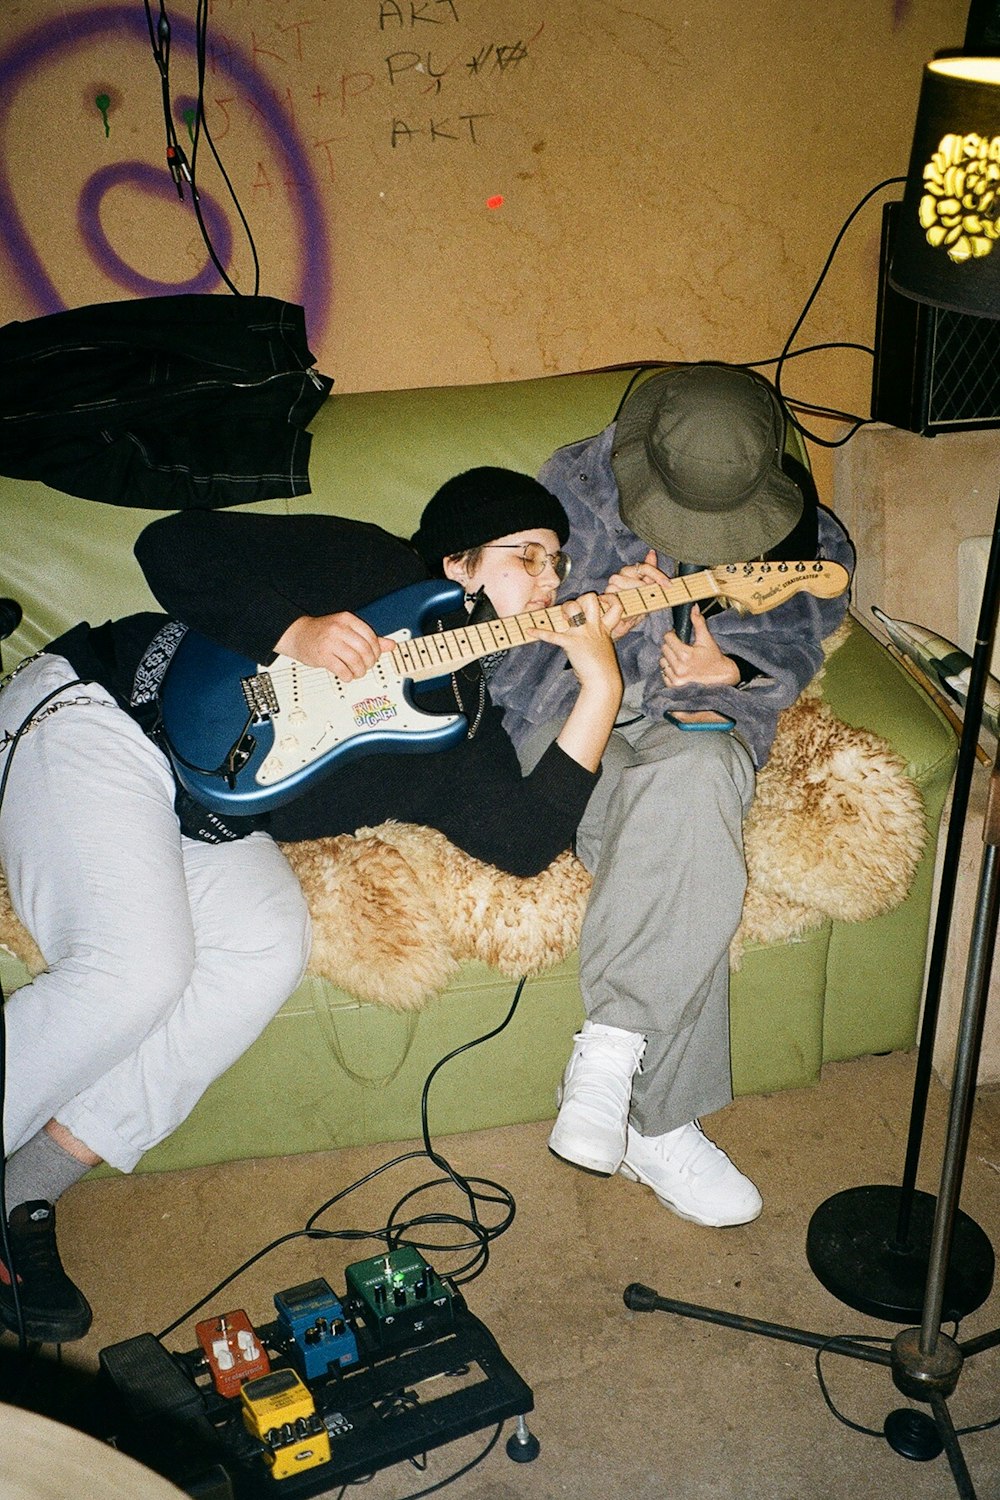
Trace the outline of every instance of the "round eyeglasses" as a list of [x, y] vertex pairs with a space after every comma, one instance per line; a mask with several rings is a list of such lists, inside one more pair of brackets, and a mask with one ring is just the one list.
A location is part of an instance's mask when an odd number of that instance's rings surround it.
[[547, 565], [551, 565], [560, 584], [567, 579], [571, 570], [571, 558], [562, 550], [550, 554], [540, 542], [522, 543], [485, 544], [481, 550], [514, 550], [520, 552], [520, 560], [529, 576], [538, 577], [543, 573]]

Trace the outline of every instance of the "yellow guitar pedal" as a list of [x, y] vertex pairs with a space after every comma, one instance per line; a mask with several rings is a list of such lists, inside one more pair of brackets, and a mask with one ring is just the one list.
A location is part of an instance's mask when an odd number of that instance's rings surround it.
[[312, 1395], [293, 1369], [282, 1368], [243, 1383], [240, 1393], [244, 1425], [249, 1433], [265, 1445], [264, 1458], [274, 1479], [279, 1480], [329, 1461], [331, 1456], [329, 1434], [316, 1411]]

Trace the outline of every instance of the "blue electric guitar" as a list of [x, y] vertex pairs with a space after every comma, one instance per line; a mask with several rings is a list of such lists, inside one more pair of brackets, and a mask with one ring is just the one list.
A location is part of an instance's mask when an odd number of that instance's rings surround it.
[[[456, 610], [464, 597], [461, 585], [445, 580], [413, 584], [356, 612], [380, 635], [398, 642], [366, 675], [347, 683], [326, 670], [279, 656], [268, 667], [219, 646], [192, 629], [183, 636], [165, 676], [160, 694], [164, 740], [180, 782], [204, 808], [229, 816], [256, 814], [283, 804], [350, 759], [372, 753], [426, 752], [445, 749], [463, 737], [467, 722], [462, 714], [428, 714], [413, 703], [410, 684], [445, 677], [472, 660], [530, 642], [525, 630], [534, 626], [560, 632], [569, 628], [560, 607], [422, 635], [425, 620]], [[752, 614], [765, 612], [800, 590], [821, 597], [836, 597], [848, 587], [848, 572], [835, 562], [737, 563], [673, 579], [668, 586], [645, 585], [619, 595], [629, 618], [700, 599], [718, 598]]]

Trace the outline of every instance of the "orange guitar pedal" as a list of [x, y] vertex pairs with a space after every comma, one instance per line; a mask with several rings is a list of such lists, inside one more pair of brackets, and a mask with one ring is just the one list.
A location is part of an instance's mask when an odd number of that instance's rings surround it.
[[195, 1332], [209, 1366], [216, 1391], [223, 1397], [236, 1397], [246, 1381], [270, 1372], [270, 1360], [244, 1310], [236, 1310], [196, 1324]]

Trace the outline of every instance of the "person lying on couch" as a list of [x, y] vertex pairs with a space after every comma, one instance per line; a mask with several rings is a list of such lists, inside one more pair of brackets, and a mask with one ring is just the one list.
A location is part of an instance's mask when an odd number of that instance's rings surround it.
[[[479, 661], [473, 661], [421, 696], [421, 708], [466, 715], [467, 732], [438, 755], [371, 754], [334, 770], [284, 806], [233, 820], [205, 810], [177, 787], [171, 761], [155, 737], [157, 689], [188, 626], [229, 650], [265, 663], [277, 652], [355, 681], [397, 642], [377, 634], [355, 611], [388, 592], [428, 577], [411, 546], [375, 526], [332, 517], [189, 511], [156, 520], [139, 535], [135, 554], [168, 618], [148, 612], [95, 627], [82, 622], [21, 667], [0, 693], [0, 769], [12, 759], [0, 819], [0, 853], [14, 909], [45, 955], [48, 969], [13, 995], [6, 1006], [5, 1201], [10, 1250], [0, 1268], [0, 1321], [18, 1326], [7, 1261], [15, 1265], [25, 1333], [30, 1340], [61, 1342], [85, 1336], [92, 1309], [61, 1264], [55, 1236], [55, 1202], [100, 1160], [126, 1172], [182, 1122], [204, 1091], [252, 1043], [298, 984], [309, 954], [309, 918], [302, 892], [277, 842], [344, 833], [391, 818], [436, 827], [467, 852], [517, 874], [537, 874], [568, 846], [599, 776], [600, 761], [620, 703], [621, 680], [610, 632], [621, 620], [620, 606], [605, 615], [593, 593], [563, 607], [567, 629], [534, 631], [538, 640], [563, 647], [579, 690], [552, 749], [525, 775], [493, 705]], [[530, 476], [494, 469], [450, 480], [426, 509], [424, 535], [468, 599], [501, 615], [551, 607], [566, 572], [567, 519], [559, 501]], [[463, 608], [445, 626], [468, 623]]]
[[[731, 1102], [728, 947], [740, 920], [746, 884], [741, 828], [781, 710], [793, 702], [822, 664], [822, 642], [844, 618], [848, 596], [823, 601], [801, 592], [769, 613], [742, 618], [733, 610], [692, 609], [690, 641], [655, 613], [617, 631], [625, 686], [623, 711], [604, 757], [604, 773], [577, 831], [577, 852], [595, 877], [581, 936], [581, 988], [587, 1018], [574, 1043], [549, 1144], [555, 1154], [580, 1167], [641, 1182], [680, 1217], [714, 1227], [751, 1222], [763, 1208], [759, 1190], [702, 1131], [698, 1118]], [[784, 408], [769, 382], [748, 370], [716, 364], [678, 366], [648, 378], [626, 397], [617, 420], [599, 435], [557, 451], [539, 475], [568, 510], [581, 586], [601, 592], [665, 582], [681, 563], [710, 567], [738, 561], [825, 558], [853, 567], [853, 550], [835, 517], [817, 506], [810, 476], [801, 465], [786, 473]], [[504, 658], [490, 688], [527, 768], [556, 733], [569, 698], [570, 680], [552, 655], [524, 651]]]

